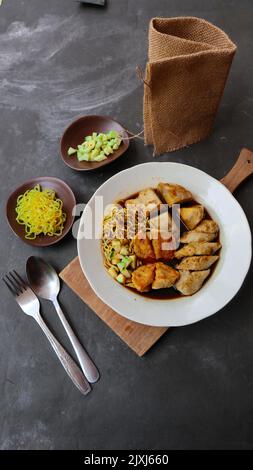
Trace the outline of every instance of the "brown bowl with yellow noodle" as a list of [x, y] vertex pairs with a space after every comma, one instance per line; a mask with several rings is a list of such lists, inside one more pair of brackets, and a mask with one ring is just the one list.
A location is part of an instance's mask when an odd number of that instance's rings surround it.
[[[46, 247], [57, 243], [65, 237], [72, 227], [74, 220], [73, 210], [76, 204], [75, 196], [69, 186], [63, 181], [57, 178], [51, 177], [37, 177], [24, 183], [15, 190], [9, 197], [6, 204], [6, 215], [9, 225], [13, 231], [21, 240], [30, 245], [38, 247]], [[38, 219], [39, 211], [41, 214], [41, 219], [43, 223], [39, 229], [38, 228], [39, 223]], [[35, 234], [32, 230], [37, 227], [39, 233]]]

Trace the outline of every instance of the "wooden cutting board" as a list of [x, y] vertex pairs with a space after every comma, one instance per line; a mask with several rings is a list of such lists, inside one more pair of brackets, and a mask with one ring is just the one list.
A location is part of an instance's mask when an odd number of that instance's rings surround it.
[[60, 274], [60, 276], [64, 281], [100, 318], [135, 352], [140, 356], [144, 355], [147, 350], [166, 332], [167, 327], [151, 327], [130, 321], [118, 314], [100, 300], [96, 295], [90, 286], [81, 269], [78, 257], [76, 257]]
[[[143, 356], [157, 341], [168, 329], [168, 327], [155, 327], [143, 325], [129, 320], [121, 316], [106, 305], [98, 298], [90, 286], [81, 269], [77, 256], [59, 275], [67, 285], [95, 312], [138, 356]], [[236, 163], [229, 173], [220, 181], [232, 192], [250, 175], [253, 173], [253, 152], [243, 148]]]

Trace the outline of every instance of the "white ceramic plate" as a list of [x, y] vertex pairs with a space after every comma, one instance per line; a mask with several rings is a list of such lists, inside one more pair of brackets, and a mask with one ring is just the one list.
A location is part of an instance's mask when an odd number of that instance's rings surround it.
[[[238, 292], [244, 280], [249, 268], [252, 254], [251, 247], [251, 232], [244, 212], [238, 202], [224, 185], [209, 175], [193, 167], [183, 164], [164, 162], [141, 164], [121, 172], [106, 181], [96, 192], [90, 200], [83, 213], [79, 226], [78, 251], [80, 263], [84, 273], [94, 291], [101, 300], [121, 315], [131, 320], [148, 325], [159, 326], [181, 326], [193, 323], [212, 315], [224, 307]], [[149, 299], [126, 289], [110, 277], [104, 268], [100, 243], [100, 239], [87, 239], [82, 236], [83, 230], [91, 225], [89, 213], [90, 209], [95, 215], [95, 196], [103, 196], [105, 206], [118, 200], [123, 199], [147, 187], [155, 187], [160, 182], [167, 182], [180, 184], [190, 190], [196, 200], [204, 205], [212, 217], [219, 224], [222, 247], [220, 260], [213, 274], [200, 291], [190, 297], [162, 300]], [[102, 232], [102, 221], [103, 215], [96, 212], [96, 221]]]

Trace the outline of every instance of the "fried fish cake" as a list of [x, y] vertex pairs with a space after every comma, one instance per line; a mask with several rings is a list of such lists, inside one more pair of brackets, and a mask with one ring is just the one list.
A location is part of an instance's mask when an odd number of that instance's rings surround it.
[[125, 203], [126, 207], [130, 205], [136, 205], [138, 209], [138, 205], [143, 206], [147, 212], [150, 212], [161, 205], [161, 203], [162, 203], [160, 199], [152, 188], [147, 188], [147, 189], [140, 191], [137, 197], [133, 199], [127, 199]]
[[134, 286], [138, 291], [142, 292], [146, 292], [150, 290], [153, 282], [155, 278], [155, 273], [156, 265], [154, 264], [148, 264], [140, 267], [135, 270], [132, 275], [132, 282]]
[[176, 267], [177, 269], [182, 270], [199, 271], [208, 269], [208, 268], [216, 262], [219, 258], [220, 257], [216, 255], [212, 256], [202, 255], [204, 256], [193, 256], [184, 258]]
[[206, 233], [198, 232], [195, 230], [194, 230], [183, 233], [180, 239], [181, 243], [187, 243], [206, 242], [210, 242], [214, 240], [216, 238], [217, 234], [218, 233]]
[[152, 239], [152, 243], [155, 256], [156, 260], [162, 259], [167, 260], [167, 261], [174, 258], [175, 249], [173, 249], [173, 244], [171, 235], [166, 234], [162, 232], [159, 232], [156, 234], [156, 238]]
[[191, 192], [187, 190], [183, 187], [177, 184], [161, 183], [158, 184], [158, 189], [166, 202], [170, 207], [174, 204], [189, 201], [193, 199]]
[[206, 219], [202, 221], [195, 229], [196, 232], [207, 233], [217, 233], [219, 230], [219, 228], [216, 222], [210, 219]]
[[203, 283], [210, 273], [210, 269], [207, 270], [190, 272], [191, 271], [182, 271], [180, 275], [180, 278], [176, 284], [175, 283], [175, 288], [184, 295], [192, 295], [194, 294], [202, 287]]
[[160, 231], [163, 232], [171, 232], [172, 226], [172, 219], [171, 214], [167, 211], [165, 211], [157, 216], [153, 217], [150, 218], [150, 227], [151, 233], [153, 232], [155, 233]]
[[211, 255], [213, 254], [221, 248], [221, 244], [217, 242], [218, 243], [200, 242], [193, 242], [184, 246], [175, 253], [175, 258], [179, 259], [184, 257], [196, 255]]
[[181, 208], [180, 211], [180, 217], [183, 222], [189, 230], [192, 230], [200, 223], [204, 216], [204, 207], [201, 205], [193, 205], [195, 206]]
[[134, 239], [133, 242], [133, 248], [135, 253], [138, 258], [143, 259], [155, 259], [155, 254], [150, 240], [146, 234], [146, 238], [139, 238], [140, 234], [137, 234]]
[[176, 282], [179, 279], [180, 275], [175, 269], [160, 262], [157, 262], [156, 264], [155, 279], [152, 284], [152, 289], [156, 289], [169, 288], [173, 286]]

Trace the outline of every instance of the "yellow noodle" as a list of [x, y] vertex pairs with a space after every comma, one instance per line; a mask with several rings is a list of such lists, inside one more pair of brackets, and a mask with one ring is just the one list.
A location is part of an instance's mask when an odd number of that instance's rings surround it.
[[66, 219], [66, 214], [62, 210], [63, 202], [56, 197], [55, 191], [49, 189], [41, 190], [40, 185], [36, 185], [35, 187], [27, 191], [22, 195], [18, 196], [16, 210], [17, 215], [16, 219], [19, 224], [25, 225], [26, 239], [35, 239], [37, 235], [42, 234], [49, 236], [60, 236], [62, 233]]

